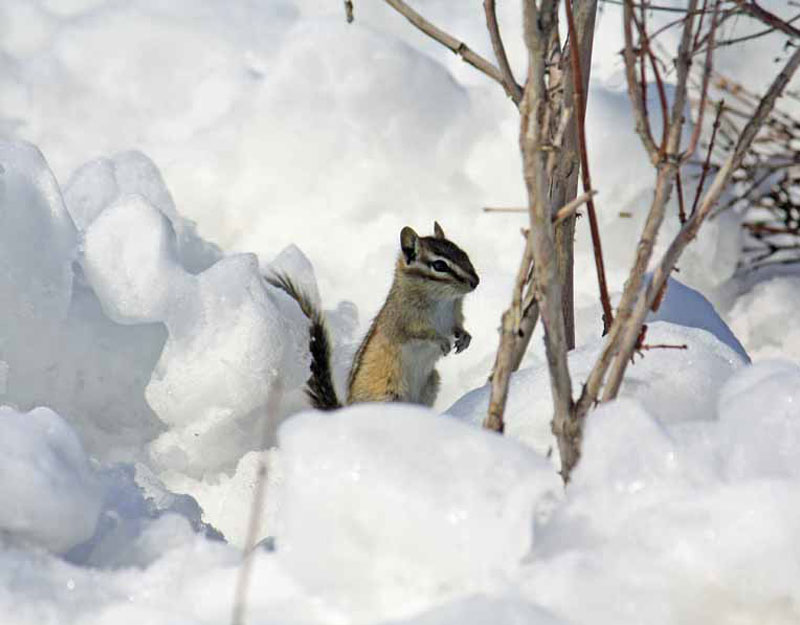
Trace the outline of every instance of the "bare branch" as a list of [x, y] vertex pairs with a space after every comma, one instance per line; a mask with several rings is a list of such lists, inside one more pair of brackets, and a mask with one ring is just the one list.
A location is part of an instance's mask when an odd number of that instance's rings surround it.
[[571, 216], [585, 203], [589, 202], [593, 196], [597, 194], [597, 190], [591, 190], [580, 195], [560, 209], [553, 215], [553, 222], [556, 224]]
[[[520, 266], [514, 283], [511, 307], [503, 314], [500, 335], [500, 341], [491, 377], [491, 392], [488, 412], [482, 427], [501, 433], [505, 426], [503, 417], [507, 398], [510, 375], [514, 369], [513, 364], [516, 342], [519, 336], [520, 327], [525, 314], [522, 304], [522, 295], [529, 277], [533, 260], [530, 237], [526, 235], [526, 242]], [[537, 311], [531, 311], [534, 325]]]
[[650, 126], [648, 113], [645, 105], [644, 86], [639, 83], [636, 76], [636, 53], [634, 49], [632, 24], [634, 23], [633, 4], [632, 0], [624, 0], [623, 25], [625, 45], [623, 53], [625, 71], [629, 94], [635, 119], [635, 127], [653, 163], [658, 162], [660, 151], [653, 138]]
[[389, 5], [402, 15], [418, 29], [459, 56], [466, 62], [505, 87], [502, 73], [490, 62], [476, 53], [463, 42], [443, 31], [431, 23], [414, 10], [402, 0], [384, 0]]
[[546, 142], [544, 132], [549, 126], [546, 120], [548, 105], [548, 94], [545, 83], [546, 63], [549, 42], [557, 28], [557, 6], [552, 0], [542, 0], [538, 11], [534, 0], [525, 0], [523, 4], [523, 20], [525, 43], [528, 50], [529, 63], [528, 76], [520, 109], [521, 113], [520, 145], [523, 158], [523, 171], [528, 193], [530, 213], [530, 236], [538, 300], [545, 332], [545, 343], [554, 409], [552, 428], [558, 442], [562, 466], [561, 475], [566, 482], [573, 467], [579, 459], [581, 430], [572, 417], [571, 380], [567, 364], [567, 347], [562, 309], [562, 292], [555, 262], [554, 232], [547, 194], [548, 187], [546, 154], [542, 149]]
[[[571, 216], [585, 203], [592, 197], [598, 193], [595, 189], [591, 191], [584, 193], [574, 199], [556, 212], [552, 217], [554, 225]], [[517, 207], [484, 207], [483, 212], [493, 212], [516, 213], [528, 212], [529, 208]]]
[[[713, 52], [715, 48], [715, 37], [717, 26], [717, 22], [719, 7], [719, 0], [716, 0], [712, 14], [712, 20], [708, 35], [708, 42], [705, 59], [700, 91], [700, 102], [698, 110], [698, 119], [696, 120], [689, 144], [682, 157], [684, 163], [692, 157], [695, 151], [702, 129], [705, 107], [709, 88], [709, 84], [712, 71]], [[698, 27], [698, 35], [700, 31]]]
[[701, 173], [691, 210], [692, 216], [696, 211], [699, 199], [707, 176], [710, 168], [710, 161], [714, 146], [718, 129], [720, 125], [720, 119], [725, 102], [721, 101], [717, 104], [717, 109], [710, 139], [705, 160], [702, 166]]
[[772, 29], [780, 31], [793, 38], [800, 38], [800, 30], [778, 16], [768, 11], [759, 5], [753, 0], [734, 0], [740, 8], [757, 19], [770, 26]]
[[517, 104], [521, 101], [522, 95], [522, 88], [517, 82], [510, 67], [503, 42], [500, 33], [496, 15], [495, 0], [484, 0], [484, 8], [487, 25], [492, 45], [499, 68], [503, 78], [502, 85], [509, 97]]
[[[596, 213], [591, 193], [592, 187], [586, 146], [585, 125], [585, 104], [580, 53], [578, 45], [573, 47], [570, 51], [570, 58], [572, 69], [573, 89], [573, 98], [576, 111], [575, 120], [581, 166], [583, 188], [589, 195], [586, 201], [590, 227], [600, 299], [603, 312], [603, 334], [607, 333], [613, 318], [606, 280], [601, 242]], [[578, 39], [572, 10], [572, 0], [565, 0], [566, 15], [570, 37], [574, 42]]]
[[800, 64], [800, 48], [797, 48], [759, 103], [755, 112], [743, 129], [734, 148], [716, 175], [700, 206], [692, 215], [669, 246], [649, 280], [644, 296], [639, 298], [630, 323], [627, 326], [617, 358], [609, 374], [609, 379], [604, 392], [603, 401], [616, 397], [630, 356], [634, 349], [639, 330], [649, 309], [664, 286], [678, 259], [687, 245], [695, 238], [700, 227], [732, 178], [734, 171], [738, 168], [756, 136], [774, 107], [776, 101]]

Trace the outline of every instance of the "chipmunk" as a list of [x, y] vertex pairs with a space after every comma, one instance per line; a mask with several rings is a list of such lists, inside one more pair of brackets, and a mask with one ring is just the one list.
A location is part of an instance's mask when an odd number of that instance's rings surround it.
[[[411, 227], [404, 227], [400, 234], [401, 251], [396, 262], [393, 282], [386, 300], [357, 351], [349, 374], [347, 404], [362, 402], [407, 402], [432, 406], [438, 393], [440, 378], [434, 367], [437, 360], [450, 352], [454, 344], [457, 354], [468, 348], [472, 337], [463, 327], [462, 301], [465, 295], [477, 287], [479, 279], [468, 256], [455, 244], [447, 239], [441, 226], [434, 222], [434, 236], [420, 237]], [[289, 277], [279, 274], [266, 280], [295, 299], [310, 322], [311, 375], [307, 383], [306, 392], [315, 408], [326, 410], [336, 409], [343, 405], [337, 396], [332, 382], [330, 342], [323, 314], [294, 284]]]

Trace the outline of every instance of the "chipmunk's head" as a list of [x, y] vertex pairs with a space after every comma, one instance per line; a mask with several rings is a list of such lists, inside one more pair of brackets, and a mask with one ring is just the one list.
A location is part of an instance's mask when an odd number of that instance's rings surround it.
[[419, 237], [411, 227], [404, 227], [400, 234], [401, 250], [402, 254], [399, 265], [403, 275], [414, 281], [415, 285], [430, 289], [436, 297], [443, 298], [459, 297], [474, 290], [479, 283], [479, 278], [473, 267], [467, 254], [445, 236], [444, 232], [438, 222], [434, 222], [434, 236]]

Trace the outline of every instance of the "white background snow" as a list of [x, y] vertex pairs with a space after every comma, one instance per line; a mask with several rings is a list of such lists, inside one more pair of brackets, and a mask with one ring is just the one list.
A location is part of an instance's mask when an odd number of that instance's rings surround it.
[[[482, 206], [519, 206], [524, 199], [516, 137], [518, 117], [500, 88], [415, 31], [381, 1], [356, 1], [356, 23], [345, 24], [342, 3], [307, 0], [3, 0], [0, 11], [0, 606], [4, 625], [228, 623], [261, 450], [268, 446], [269, 484], [260, 537], [273, 536], [275, 549], [258, 548], [248, 605], [251, 623], [556, 624], [800, 623], [800, 350], [800, 272], [735, 277], [740, 244], [738, 217], [732, 213], [709, 224], [684, 257], [659, 314], [650, 321], [649, 342], [687, 345], [687, 350], [650, 351], [630, 368], [621, 399], [592, 413], [587, 423], [583, 458], [566, 493], [556, 473], [557, 455], [549, 428], [551, 402], [540, 334], [511, 386], [505, 438], [480, 430], [501, 311], [507, 306], [521, 244], [521, 215], [483, 213]], [[326, 415], [307, 411], [301, 387], [308, 368], [306, 323], [293, 301], [263, 283], [264, 272], [287, 271], [330, 313], [337, 382], [342, 387], [350, 358], [388, 289], [402, 225], [429, 233], [435, 218], [469, 254], [482, 280], [464, 308], [471, 348], [441, 361], [443, 387], [435, 409], [366, 405]], [[609, 3], [598, 16], [587, 131], [611, 290], [621, 291], [654, 178], [632, 126], [619, 53], [622, 39], [619, 8]], [[577, 386], [601, 347], [599, 310], [585, 223], [579, 220], [576, 259], [577, 347], [569, 361]], [[763, 88], [778, 67], [784, 39], [775, 37], [721, 50], [716, 67], [755, 90]], [[490, 57], [480, 2], [415, 1], [428, 17]], [[518, 1], [499, 6], [513, 66], [524, 75]], [[281, 390], [280, 414], [264, 428], [266, 401], [276, 379]], [[743, 35], [759, 27], [741, 19], [729, 32]], [[660, 244], [679, 226], [675, 207]], [[784, 1], [762, 3], [787, 15]]]

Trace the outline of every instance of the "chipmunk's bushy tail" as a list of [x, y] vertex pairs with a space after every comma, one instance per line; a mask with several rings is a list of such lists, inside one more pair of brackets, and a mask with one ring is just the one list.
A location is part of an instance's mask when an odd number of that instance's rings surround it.
[[310, 323], [310, 338], [309, 347], [311, 355], [311, 375], [306, 384], [306, 393], [314, 407], [321, 410], [333, 410], [342, 407], [337, 396], [333, 383], [331, 364], [331, 342], [323, 313], [310, 299], [289, 277], [283, 274], [276, 274], [265, 278], [268, 283], [284, 291], [297, 302]]

